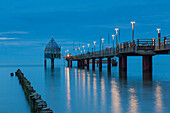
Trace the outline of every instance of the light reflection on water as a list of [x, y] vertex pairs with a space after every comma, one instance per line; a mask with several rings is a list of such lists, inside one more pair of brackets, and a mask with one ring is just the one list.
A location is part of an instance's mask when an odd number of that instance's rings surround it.
[[112, 112], [119, 113], [121, 113], [121, 109], [120, 96], [117, 84], [113, 78], [111, 82], [112, 88], [111, 89], [111, 93], [112, 97], [111, 95], [112, 104], [111, 109], [112, 107]]
[[[98, 67], [95, 71], [89, 70], [89, 71], [81, 69], [76, 68], [56, 67], [53, 69], [49, 68], [43, 69], [45, 68], [40, 66], [26, 67], [6, 67], [0, 68], [1, 72], [1, 77], [2, 81], [0, 82], [1, 86], [1, 95], [0, 99], [2, 112], [7, 110], [9, 111], [16, 111], [15, 107], [18, 107], [21, 103], [28, 108], [21, 107], [20, 111], [29, 110], [29, 106], [26, 106], [27, 100], [26, 102], [25, 97], [21, 87], [18, 84], [18, 79], [15, 77], [11, 77], [7, 76], [11, 70], [15, 71], [19, 68], [23, 71], [25, 75], [37, 91], [47, 103], [50, 108], [54, 110], [54, 113], [88, 113], [101, 113], [105, 112], [110, 113], [110, 112], [123, 113], [138, 113], [149, 112], [166, 113], [170, 111], [170, 95], [170, 77], [168, 73], [170, 73], [169, 67], [162, 65], [160, 66], [154, 66], [154, 70], [156, 70], [153, 81], [151, 82], [144, 82], [139, 78], [142, 78], [139, 72], [140, 67], [135, 69], [133, 73], [129, 71], [127, 80], [119, 79], [117, 72], [117, 67], [112, 67], [111, 73], [107, 73], [107, 67], [103, 67], [103, 72], [99, 73]], [[11, 110], [3, 103], [9, 103], [11, 102], [16, 103], [16, 106], [9, 105], [11, 106]], [[18, 98], [14, 99], [12, 95], [16, 95], [16, 97], [21, 97], [18, 102]], [[17, 88], [17, 92], [15, 92]], [[12, 99], [12, 101], [9, 100]]]
[[70, 103], [71, 99], [70, 88], [70, 77], [69, 68], [65, 68], [66, 72], [66, 76], [67, 86], [67, 109], [70, 113], [71, 109], [71, 105]]
[[[169, 110], [169, 108], [163, 104], [162, 94], [163, 90], [161, 86], [162, 82], [145, 82], [138, 80], [119, 80], [117, 75], [112, 74], [116, 72], [105, 74], [108, 72], [104, 71], [100, 74], [97, 69], [97, 71], [89, 71], [81, 69], [74, 68], [59, 67], [55, 69], [53, 73], [49, 73], [50, 68], [46, 69], [45, 74], [45, 80], [50, 80], [46, 78], [51, 74], [52, 79], [58, 79], [52, 81], [59, 82], [52, 85], [47, 87], [47, 88], [52, 90], [52, 87], [58, 87], [62, 90], [59, 90], [55, 89], [55, 96], [49, 103], [51, 107], [55, 111], [60, 112], [64, 111], [65, 112], [72, 112], [76, 113], [80, 112], [84, 113], [89, 112], [97, 112], [95, 113], [104, 112], [109, 112], [120, 113], [127, 112], [131, 113], [152, 112], [157, 112], [161, 113]], [[168, 103], [169, 96], [168, 97], [166, 93], [164, 98], [167, 98], [163, 100]], [[45, 92], [46, 95], [50, 95], [54, 92], [48, 91], [50, 92]], [[64, 86], [67, 90], [63, 90]], [[48, 96], [46, 100], [50, 99]], [[62, 78], [59, 81], [58, 78]], [[167, 82], [169, 86], [170, 82]], [[60, 98], [58, 101], [58, 96]], [[167, 109], [163, 109], [163, 107], [166, 108]], [[63, 85], [66, 84], [66, 86]], [[49, 83], [51, 82], [46, 82]]]
[[129, 107], [130, 105], [129, 111], [132, 113], [137, 113], [138, 109], [138, 102], [135, 90], [134, 88], [130, 88], [129, 93], [130, 91], [130, 100]]
[[156, 86], [155, 93], [155, 99], [156, 97], [155, 106], [156, 112], [157, 112], [161, 113], [163, 109], [162, 107], [163, 105], [162, 100], [161, 87], [159, 86], [159, 82]]

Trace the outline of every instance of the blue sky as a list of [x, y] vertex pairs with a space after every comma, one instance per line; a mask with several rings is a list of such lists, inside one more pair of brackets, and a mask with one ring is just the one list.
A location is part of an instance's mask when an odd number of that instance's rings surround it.
[[167, 0], [106, 0], [85, 0], [87, 1], [81, 0], [31, 0], [27, 1], [19, 0], [6, 0], [4, 1], [0, 1], [0, 16], [1, 14], [0, 23], [0, 52], [1, 64], [43, 64], [43, 51], [46, 45], [53, 35], [57, 43], [62, 46], [62, 50], [65, 51], [65, 49], [72, 48], [72, 44], [74, 41], [77, 47], [79, 43], [86, 46], [89, 42], [92, 46], [93, 40], [98, 42], [95, 44], [99, 44], [100, 37], [105, 38], [105, 46], [107, 42], [108, 34], [115, 34], [114, 28], [116, 27], [120, 28], [121, 32], [121, 42], [131, 40], [131, 26], [130, 21], [136, 21], [135, 28], [135, 38], [153, 38], [157, 37], [157, 33], [156, 28], [161, 27], [162, 36], [170, 35], [170, 14], [169, 16], [170, 8], [169, 10], [170, 2]]

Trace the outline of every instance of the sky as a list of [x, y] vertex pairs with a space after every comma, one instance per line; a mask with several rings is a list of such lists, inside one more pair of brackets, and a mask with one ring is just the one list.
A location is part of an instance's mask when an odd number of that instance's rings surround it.
[[[100, 37], [104, 38], [104, 45], [106, 46], [108, 43], [108, 34], [115, 34], [114, 28], [120, 28], [120, 42], [128, 41], [132, 39], [131, 21], [135, 21], [135, 39], [157, 38], [157, 33], [156, 29], [161, 28], [162, 36], [170, 35], [170, 18], [169, 11], [170, 1], [166, 0], [31, 0], [27, 1], [19, 0], [0, 0], [0, 16], [1, 14], [0, 23], [0, 59], [0, 65], [10, 65], [43, 64], [43, 52], [47, 43], [48, 43], [52, 36], [53, 36], [56, 41], [62, 48], [62, 53], [69, 48], [70, 53], [72, 50], [73, 41], [75, 43], [75, 47], [78, 47], [78, 44], [85, 45], [87, 51], [87, 44], [90, 43], [90, 47], [93, 47], [93, 41], [96, 41], [97, 46], [99, 47]], [[161, 56], [160, 59], [169, 58], [166, 56]]]

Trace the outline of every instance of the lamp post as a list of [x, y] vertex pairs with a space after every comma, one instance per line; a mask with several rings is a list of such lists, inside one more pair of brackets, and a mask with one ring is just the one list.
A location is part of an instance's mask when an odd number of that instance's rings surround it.
[[82, 46], [83, 48], [83, 53], [84, 51], [84, 45]]
[[134, 48], [134, 27], [135, 21], [131, 21], [132, 27], [132, 34], [133, 46], [133, 50]]
[[162, 29], [158, 28], [157, 27], [158, 35], [159, 48], [160, 50], [160, 44], [161, 40], [160, 37], [161, 37], [160, 30]]
[[116, 32], [116, 46], [118, 42], [118, 36], [117, 38], [119, 28], [115, 28]]
[[112, 35], [113, 41], [113, 50], [114, 48], [114, 39], [115, 35]]
[[94, 43], [94, 50], [95, 52], [95, 47], [96, 41], [92, 42]]
[[87, 44], [88, 46], [88, 53], [89, 51], [89, 45], [91, 44]]
[[158, 38], [162, 37], [160, 35], [160, 30], [162, 29], [158, 28], [157, 27], [158, 34]]
[[102, 40], [102, 49], [104, 49], [104, 44], [103, 46], [104, 38], [100, 39]]
[[134, 27], [135, 21], [131, 21], [132, 27], [132, 40], [134, 40]]

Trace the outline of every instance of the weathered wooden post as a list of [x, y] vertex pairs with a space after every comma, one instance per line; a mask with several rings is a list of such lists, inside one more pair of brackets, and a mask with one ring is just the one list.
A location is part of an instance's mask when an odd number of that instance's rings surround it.
[[22, 87], [26, 97], [31, 107], [32, 112], [39, 113], [53, 113], [53, 111], [49, 108], [47, 108], [47, 103], [40, 97], [42, 96], [37, 93], [36, 92], [33, 87], [32, 85], [31, 87], [31, 82], [29, 82], [19, 68], [16, 73], [15, 71], [17, 77], [18, 77], [20, 83]]

